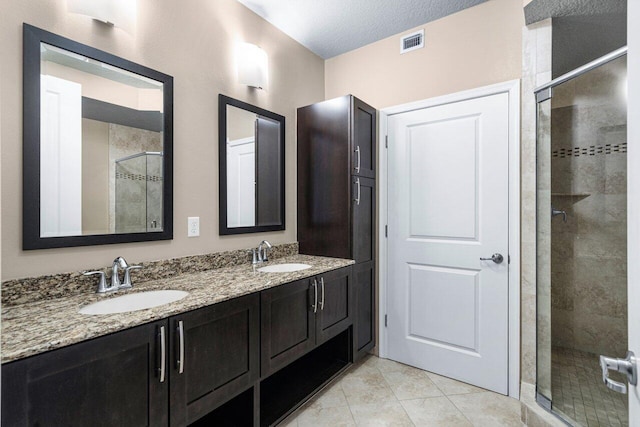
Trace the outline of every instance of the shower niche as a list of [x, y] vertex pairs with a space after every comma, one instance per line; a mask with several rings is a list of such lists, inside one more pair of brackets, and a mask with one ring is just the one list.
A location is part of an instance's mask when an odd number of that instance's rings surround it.
[[[627, 350], [627, 160], [626, 49], [621, 49], [581, 70], [562, 76], [536, 93], [538, 103], [537, 144], [537, 401], [573, 426], [628, 426], [628, 397], [609, 389], [603, 384], [599, 355], [624, 358]], [[626, 383], [625, 378], [611, 374], [612, 379]]]

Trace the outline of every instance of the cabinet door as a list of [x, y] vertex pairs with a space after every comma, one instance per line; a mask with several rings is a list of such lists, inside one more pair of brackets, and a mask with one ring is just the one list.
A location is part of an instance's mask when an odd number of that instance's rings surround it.
[[343, 258], [351, 258], [350, 230], [350, 200], [351, 194], [349, 186], [352, 168], [350, 119], [351, 97], [345, 96], [298, 109], [297, 114], [297, 201], [298, 237], [300, 253], [312, 255]]
[[77, 344], [11, 363], [2, 366], [2, 426], [166, 426], [168, 422], [168, 376], [160, 383], [160, 328], [164, 327], [166, 339], [167, 322], [156, 322]]
[[375, 312], [375, 266], [374, 262], [358, 264], [353, 266], [355, 308], [354, 321], [354, 361], [358, 360], [374, 347], [375, 343]]
[[[172, 355], [170, 359], [171, 401], [171, 426], [181, 426], [189, 424], [210, 412], [218, 406], [251, 386], [259, 377], [259, 295], [254, 294], [210, 306], [170, 318]], [[183, 337], [183, 356], [181, 359], [181, 332]]]
[[310, 279], [305, 279], [276, 287], [261, 292], [261, 377], [264, 378], [313, 349], [315, 345], [315, 317], [314, 310], [311, 306], [315, 300], [315, 290], [311, 285]]
[[375, 184], [375, 180], [361, 177], [352, 177], [353, 199], [352, 235], [353, 259], [358, 263], [369, 262], [374, 260], [375, 256]]
[[353, 160], [352, 174], [359, 176], [371, 178], [375, 178], [376, 148], [376, 110], [357, 98], [353, 97], [353, 101], [352, 112], [353, 116], [352, 139]]
[[316, 278], [319, 289], [319, 301], [316, 319], [317, 337], [317, 344], [320, 344], [332, 338], [347, 329], [352, 323], [353, 299], [351, 267], [346, 267], [341, 269], [328, 272], [321, 275]]

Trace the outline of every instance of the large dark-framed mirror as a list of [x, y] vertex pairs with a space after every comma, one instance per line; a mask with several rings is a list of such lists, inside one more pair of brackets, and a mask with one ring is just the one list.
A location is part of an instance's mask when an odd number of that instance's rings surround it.
[[219, 94], [219, 195], [220, 220], [219, 233], [223, 235], [239, 234], [285, 230], [285, 117], [239, 100]]
[[108, 53], [29, 25], [23, 24], [23, 246], [24, 250], [163, 240], [173, 239], [173, 160], [173, 77]]

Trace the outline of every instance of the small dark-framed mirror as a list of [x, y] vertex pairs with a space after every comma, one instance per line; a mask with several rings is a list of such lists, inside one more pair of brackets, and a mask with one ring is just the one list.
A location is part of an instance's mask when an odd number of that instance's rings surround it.
[[173, 181], [172, 177], [173, 129], [173, 77], [108, 53], [29, 25], [23, 24], [23, 246], [24, 250], [162, 240], [173, 239]]
[[219, 234], [224, 235], [285, 230], [285, 117], [250, 104], [219, 94], [219, 195], [220, 221]]

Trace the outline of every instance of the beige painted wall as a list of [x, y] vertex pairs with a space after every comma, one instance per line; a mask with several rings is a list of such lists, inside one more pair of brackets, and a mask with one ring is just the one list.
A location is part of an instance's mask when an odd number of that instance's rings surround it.
[[[2, 256], [2, 280], [110, 265], [115, 256], [121, 255], [133, 262], [252, 247], [265, 238], [273, 244], [296, 241], [295, 130], [295, 112], [297, 107], [324, 99], [324, 65], [322, 60], [234, 0], [218, 0], [209, 2], [154, 0], [138, 0], [138, 25], [135, 37], [93, 21], [86, 17], [67, 13], [64, 0], [32, 0], [21, 2], [4, 2], [0, 30], [0, 49], [3, 53], [0, 104], [3, 113], [0, 124], [2, 144], [1, 150]], [[22, 251], [22, 167], [22, 22], [33, 25], [117, 55], [174, 76], [174, 241], [29, 251]], [[286, 231], [225, 237], [218, 236], [218, 184], [217, 93], [223, 93], [286, 116]], [[269, 54], [271, 79], [268, 92], [251, 89], [236, 83], [233, 46], [240, 40], [258, 44]], [[187, 238], [187, 216], [200, 216], [200, 238]]]
[[522, 49], [521, 38], [524, 16], [521, 3], [513, 0], [491, 0], [482, 4], [416, 28], [425, 28], [425, 48], [400, 55], [400, 34], [330, 59], [325, 62], [325, 91], [327, 99], [350, 93], [379, 109], [514, 79], [519, 79], [521, 75]]

